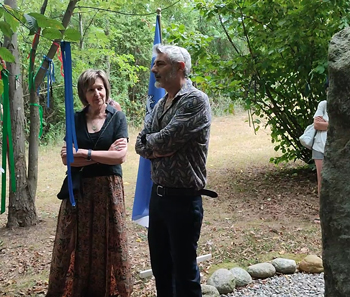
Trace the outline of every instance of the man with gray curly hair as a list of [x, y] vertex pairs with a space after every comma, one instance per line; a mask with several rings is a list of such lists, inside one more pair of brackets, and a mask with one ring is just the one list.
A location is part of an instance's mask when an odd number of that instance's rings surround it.
[[188, 77], [191, 67], [191, 57], [187, 50], [181, 47], [170, 45], [155, 45], [154, 50], [156, 57], [152, 70], [156, 80], [156, 87], [163, 88], [167, 91], [166, 95], [157, 103], [152, 112], [145, 122], [144, 128], [137, 137], [135, 148], [137, 153], [143, 157], [151, 160], [151, 173], [153, 184], [149, 209], [149, 222], [148, 237], [152, 269], [155, 277], [158, 297], [202, 297], [200, 281], [200, 275], [196, 259], [197, 244], [200, 234], [203, 216], [202, 195], [215, 197], [216, 193], [205, 189], [206, 179], [206, 161], [208, 149], [211, 118], [211, 113], [208, 96], [194, 87]]
[[168, 45], [164, 45], [158, 44], [154, 46], [153, 50], [153, 54], [157, 55], [160, 54], [166, 54], [170, 62], [174, 63], [179, 62], [183, 62], [184, 64], [184, 69], [183, 74], [185, 78], [188, 78], [191, 68], [191, 57], [187, 50], [184, 48], [176, 46]]

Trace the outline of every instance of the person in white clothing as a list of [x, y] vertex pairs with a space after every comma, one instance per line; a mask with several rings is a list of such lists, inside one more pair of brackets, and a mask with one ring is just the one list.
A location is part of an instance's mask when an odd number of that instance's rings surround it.
[[[317, 131], [314, 142], [312, 148], [312, 157], [315, 162], [317, 174], [318, 188], [318, 195], [320, 198], [321, 180], [321, 173], [323, 165], [324, 153], [325, 146], [327, 138], [327, 134], [328, 124], [329, 119], [327, 111], [327, 100], [319, 102], [317, 110], [314, 116], [314, 127]], [[326, 94], [328, 89], [328, 85], [326, 82]]]

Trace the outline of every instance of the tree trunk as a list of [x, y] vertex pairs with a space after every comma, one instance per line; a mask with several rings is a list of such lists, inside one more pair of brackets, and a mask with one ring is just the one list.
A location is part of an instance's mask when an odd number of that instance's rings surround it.
[[79, 13], [79, 27], [80, 37], [79, 46], [80, 50], [83, 50], [84, 46], [83, 38], [84, 40], [83, 24], [82, 13]]
[[[40, 81], [35, 78], [37, 85], [31, 83], [29, 84], [30, 98], [30, 129], [29, 142], [28, 165], [28, 183], [30, 186], [30, 193], [35, 201], [38, 178], [38, 162], [39, 140], [39, 127], [40, 123], [39, 110], [40, 102], [36, 90], [43, 80], [44, 75], [40, 79]], [[39, 43], [40, 29], [39, 29], [36, 37], [33, 42], [32, 47], [30, 54], [30, 58], [31, 68], [34, 72], [34, 65], [36, 54], [37, 47]], [[44, 0], [40, 13], [44, 14], [47, 6], [48, 0]]]
[[35, 90], [33, 88], [30, 92], [30, 125], [29, 146], [28, 169], [28, 182], [30, 185], [30, 191], [32, 196], [35, 197], [37, 188], [38, 176], [38, 168], [39, 134], [39, 127], [40, 123], [39, 112], [39, 104], [40, 106], [39, 98]]
[[[18, 47], [17, 40], [17, 33], [10, 38], [5, 37], [5, 47], [10, 50], [15, 59], [15, 63], [7, 63], [7, 68], [9, 71], [9, 90], [11, 121], [13, 140], [13, 150], [15, 167], [16, 183], [16, 192], [13, 192], [10, 187], [7, 227], [28, 226], [36, 224], [37, 220], [37, 216], [34, 202], [34, 198], [31, 194], [27, 183], [25, 151], [24, 111], [23, 92], [22, 85], [19, 80], [21, 76], [20, 73], [20, 68]], [[16, 0], [5, 0], [5, 3], [13, 8], [17, 8]]]
[[[106, 61], [106, 68], [105, 70], [108, 78], [112, 77], [111, 76], [111, 67], [110, 56], [108, 55], [105, 57]], [[107, 22], [105, 30], [105, 35], [108, 36], [110, 35], [110, 29], [109, 31], [110, 25], [109, 18], [106, 18], [106, 22]]]
[[350, 28], [348, 27], [333, 36], [329, 46], [329, 52], [328, 56], [329, 64], [329, 79], [330, 85], [329, 89], [327, 107], [329, 115], [329, 123], [322, 181], [320, 208], [321, 224], [322, 230], [323, 260], [325, 272], [325, 297], [350, 297], [350, 284], [349, 280], [350, 268], [349, 262], [350, 256], [350, 187], [348, 183], [348, 179], [350, 175], [350, 59]]

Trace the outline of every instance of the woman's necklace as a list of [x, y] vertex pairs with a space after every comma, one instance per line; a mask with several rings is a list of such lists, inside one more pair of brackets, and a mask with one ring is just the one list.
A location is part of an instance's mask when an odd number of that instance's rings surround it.
[[96, 115], [90, 114], [89, 117], [90, 118], [89, 120], [91, 129], [94, 133], [100, 130], [101, 127], [106, 117], [105, 110], [104, 112]]
[[102, 123], [103, 119], [99, 118], [100, 119], [96, 120], [95, 121], [90, 123], [90, 126], [92, 130], [94, 133], [100, 130]]
[[91, 119], [90, 120], [90, 124], [89, 122], [91, 129], [94, 133], [100, 130], [105, 118], [104, 116], [98, 116], [97, 118]]
[[98, 128], [97, 126], [93, 124], [92, 127], [91, 127], [94, 132], [96, 132]]

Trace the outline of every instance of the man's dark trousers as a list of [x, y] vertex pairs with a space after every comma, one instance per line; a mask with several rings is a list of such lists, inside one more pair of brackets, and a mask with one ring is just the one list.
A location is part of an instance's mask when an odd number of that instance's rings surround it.
[[197, 255], [196, 251], [202, 223], [203, 215], [202, 196], [170, 196], [164, 195], [160, 197], [157, 193], [157, 187], [155, 184], [152, 189], [149, 213], [149, 222], [148, 237], [150, 252], [152, 270], [156, 280], [157, 297], [201, 297], [200, 274], [196, 260]]

